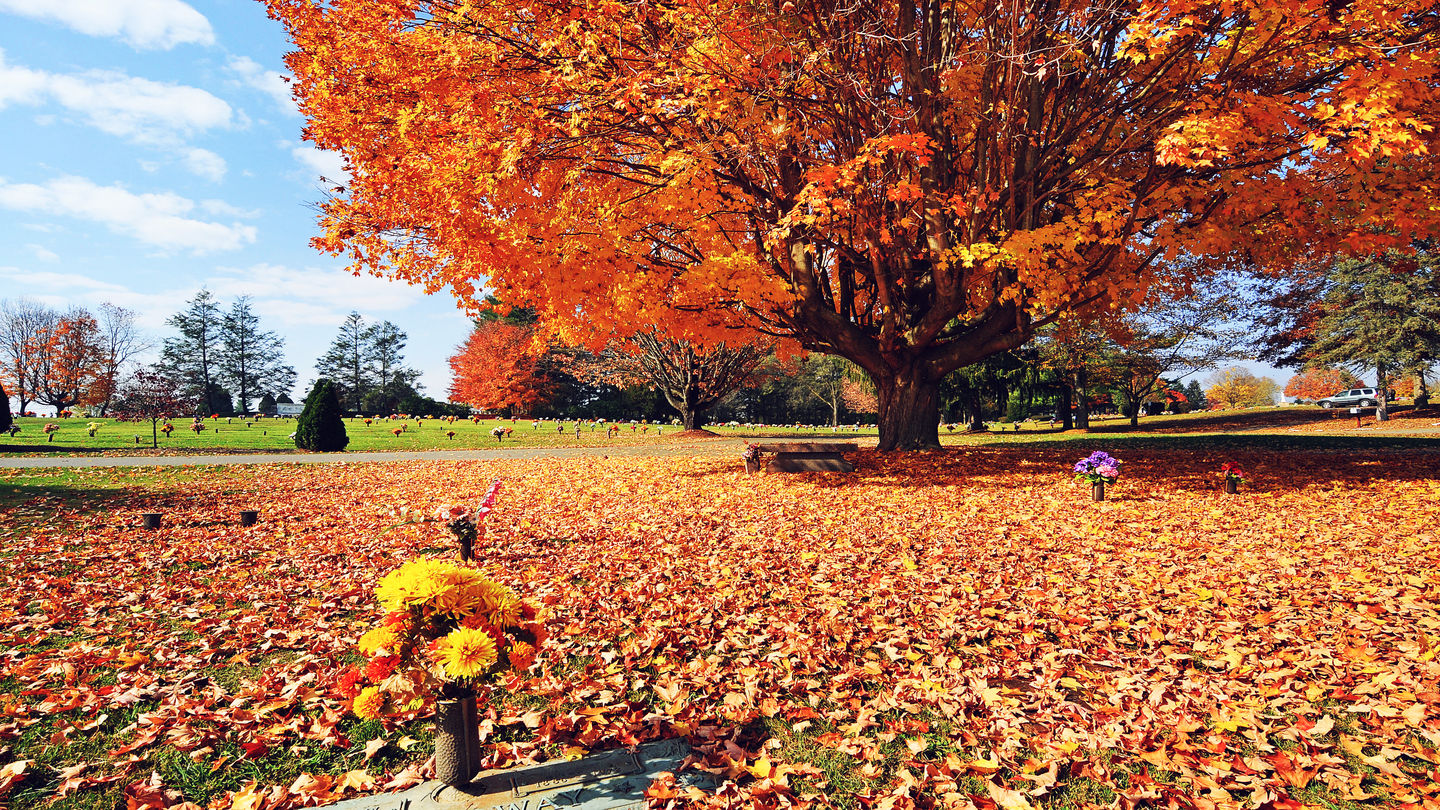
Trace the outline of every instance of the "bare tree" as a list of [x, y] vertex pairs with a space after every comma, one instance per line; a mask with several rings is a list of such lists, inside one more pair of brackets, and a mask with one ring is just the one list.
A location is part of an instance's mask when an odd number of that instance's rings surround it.
[[126, 366], [140, 354], [153, 346], [137, 325], [135, 311], [106, 302], [99, 306], [99, 333], [98, 340], [101, 369], [96, 384], [95, 398], [99, 406], [101, 416], [105, 416], [117, 395], [119, 381]]
[[621, 385], [636, 383], [650, 385], [660, 390], [669, 404], [679, 412], [685, 430], [698, 428], [700, 416], [753, 379], [771, 350], [768, 344], [750, 343], [730, 346], [723, 342], [707, 347], [686, 340], [667, 337], [653, 329], [638, 334], [597, 354], [580, 353], [572, 359], [566, 370], [581, 378]]

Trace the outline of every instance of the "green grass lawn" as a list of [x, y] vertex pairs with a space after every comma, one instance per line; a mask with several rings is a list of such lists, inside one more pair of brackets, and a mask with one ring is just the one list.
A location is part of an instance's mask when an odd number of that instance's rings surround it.
[[[574, 421], [563, 422], [564, 431], [558, 431], [555, 421], [542, 421], [537, 429], [530, 420], [486, 419], [476, 422], [458, 419], [453, 424], [440, 419], [410, 420], [373, 420], [368, 426], [362, 418], [345, 419], [350, 451], [402, 451], [521, 447], [565, 447], [655, 443], [678, 434], [679, 428], [668, 425], [641, 425], [632, 431], [630, 423], [622, 424], [620, 435], [607, 438], [605, 426], [584, 424], [577, 440]], [[152, 433], [150, 422], [121, 422], [111, 419], [26, 417], [15, 420], [21, 431], [11, 438], [0, 434], [0, 442], [9, 452], [82, 453], [151, 449]], [[267, 418], [256, 420], [233, 417], [204, 420], [205, 430], [197, 434], [189, 429], [190, 420], [176, 420], [171, 435], [158, 435], [160, 449], [188, 453], [221, 452], [295, 452], [292, 436], [296, 424], [294, 418]], [[489, 432], [498, 425], [511, 428], [514, 432], [500, 442]], [[51, 435], [43, 432], [46, 424], [59, 426]], [[93, 437], [87, 431], [90, 424], [98, 426]]]
[[[1123, 416], [1095, 416], [1088, 431], [1063, 431], [1046, 418], [1019, 423], [990, 422], [986, 432], [970, 433], [961, 424], [945, 424], [939, 433], [946, 446], [1001, 443], [1132, 441], [1153, 438], [1169, 442], [1181, 435], [1282, 436], [1299, 440], [1342, 435], [1369, 444], [1440, 436], [1440, 407], [1418, 412], [1401, 405], [1392, 422], [1376, 426], [1372, 415], [1364, 415], [1358, 427], [1349, 413], [1324, 411], [1312, 405], [1144, 417], [1133, 428]], [[621, 425], [619, 436], [607, 436], [605, 426], [582, 423], [578, 439], [574, 420], [566, 422], [498, 419], [466, 420], [373, 420], [345, 419], [350, 451], [405, 451], [633, 445], [657, 445], [681, 440], [676, 425]], [[0, 434], [0, 452], [69, 454], [150, 452], [151, 424], [79, 417], [68, 419], [30, 417], [15, 420], [21, 431], [12, 438]], [[167, 453], [296, 452], [290, 435], [295, 429], [295, 419], [233, 417], [205, 420], [206, 429], [198, 434], [189, 430], [190, 420], [177, 420], [171, 436], [159, 436], [160, 448]], [[707, 429], [726, 439], [776, 439], [795, 438], [872, 443], [878, 437], [875, 427], [770, 425], [713, 425]], [[498, 425], [514, 431], [501, 442], [489, 432]], [[59, 426], [52, 436], [43, 432], [47, 423]], [[88, 434], [90, 424], [97, 426], [93, 437]]]

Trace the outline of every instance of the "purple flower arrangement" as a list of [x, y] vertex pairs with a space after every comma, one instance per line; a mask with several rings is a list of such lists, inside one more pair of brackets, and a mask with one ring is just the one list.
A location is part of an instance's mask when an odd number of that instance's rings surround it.
[[1121, 461], [1101, 451], [1097, 451], [1076, 463], [1074, 469], [1076, 480], [1094, 484], [1109, 484], [1114, 482], [1119, 476]]

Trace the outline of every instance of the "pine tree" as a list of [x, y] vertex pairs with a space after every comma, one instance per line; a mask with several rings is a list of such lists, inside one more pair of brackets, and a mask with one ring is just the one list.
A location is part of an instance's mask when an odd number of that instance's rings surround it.
[[348, 443], [336, 387], [330, 380], [320, 378], [306, 399], [304, 409], [298, 418], [295, 438], [296, 448], [321, 452], [332, 452], [344, 450]]
[[316, 370], [319, 375], [332, 381], [339, 389], [338, 394], [347, 410], [358, 410], [365, 395], [375, 383], [369, 364], [370, 358], [371, 328], [367, 328], [360, 313], [352, 311], [341, 325], [339, 332], [327, 351], [316, 363]]
[[170, 318], [166, 323], [176, 329], [178, 334], [164, 340], [161, 355], [161, 363], [170, 374], [179, 378], [190, 396], [198, 402], [197, 413], [206, 416], [220, 411], [220, 404], [209, 399], [218, 386], [218, 362], [223, 350], [221, 334], [223, 317], [218, 303], [207, 289], [201, 289], [184, 309]]
[[257, 413], [264, 414], [272, 414], [276, 412], [277, 400], [273, 395], [267, 392], [261, 397], [257, 406]]
[[277, 333], [260, 329], [258, 316], [252, 311], [249, 296], [241, 296], [234, 303], [221, 322], [221, 342], [224, 350], [218, 363], [221, 378], [237, 397], [238, 410], [242, 413], [249, 413], [251, 401], [263, 392], [287, 391], [294, 385], [296, 375], [293, 367], [283, 363], [284, 342]]
[[[1387, 389], [1397, 373], [1422, 375], [1440, 358], [1440, 255], [1427, 251], [1412, 253], [1392, 252], [1342, 261], [1333, 268], [1328, 279], [1329, 286], [1320, 305], [1321, 316], [1314, 328], [1315, 339], [1305, 358], [1312, 364], [1345, 366], [1362, 373], [1373, 370], [1377, 388]], [[1376, 420], [1386, 420], [1385, 398], [1381, 398]]]
[[1208, 410], [1209, 404], [1203, 389], [1198, 379], [1192, 379], [1184, 390], [1185, 395], [1193, 411]]

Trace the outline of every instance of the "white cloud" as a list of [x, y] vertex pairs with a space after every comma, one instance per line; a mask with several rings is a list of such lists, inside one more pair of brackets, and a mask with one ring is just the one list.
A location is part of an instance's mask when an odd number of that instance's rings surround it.
[[226, 67], [238, 77], [241, 84], [260, 91], [271, 98], [275, 104], [288, 114], [298, 116], [299, 111], [291, 94], [291, 87], [282, 74], [276, 71], [266, 70], [258, 63], [247, 57], [231, 57]]
[[333, 183], [345, 184], [349, 183], [349, 173], [345, 170], [342, 156], [338, 153], [307, 146], [296, 146], [291, 149], [291, 154], [296, 160], [316, 174]]
[[182, 0], [0, 0], [0, 10], [35, 19], [57, 23], [91, 36], [117, 37], [138, 49], [170, 49], [176, 45], [190, 43], [211, 46], [215, 41], [213, 29], [205, 16]]
[[38, 259], [42, 261], [51, 262], [58, 261], [60, 257], [56, 253], [41, 245], [32, 243], [25, 246]]
[[178, 84], [157, 82], [114, 71], [92, 71], [70, 74], [57, 74], [4, 63], [4, 53], [0, 50], [0, 109], [9, 104], [59, 104], [101, 131], [137, 142], [151, 144], [173, 144], [188, 136], [216, 128], [229, 128], [235, 123], [232, 109], [225, 101], [202, 89]]
[[78, 177], [60, 177], [43, 185], [9, 183], [0, 177], [0, 207], [27, 213], [67, 216], [104, 225], [109, 230], [165, 251], [182, 250], [198, 254], [237, 249], [255, 241], [258, 232], [253, 226], [205, 221], [188, 216], [196, 207], [195, 202], [171, 193], [134, 194], [118, 185], [100, 186], [87, 179]]
[[193, 174], [217, 183], [223, 180], [227, 170], [227, 163], [220, 155], [205, 149], [192, 147], [185, 150], [181, 159], [182, 165]]
[[367, 275], [358, 276], [341, 269], [295, 268], [270, 264], [258, 264], [244, 269], [224, 267], [217, 268], [217, 274], [206, 281], [208, 288], [222, 299], [246, 294], [255, 299], [257, 312], [278, 318], [289, 324], [315, 324], [338, 325], [351, 310], [363, 312], [391, 312], [405, 310], [425, 298], [424, 290], [404, 283]]
[[200, 209], [213, 216], [219, 216], [249, 219], [257, 218], [262, 215], [264, 211], [257, 209], [243, 209], [218, 199], [207, 199], [200, 202]]

